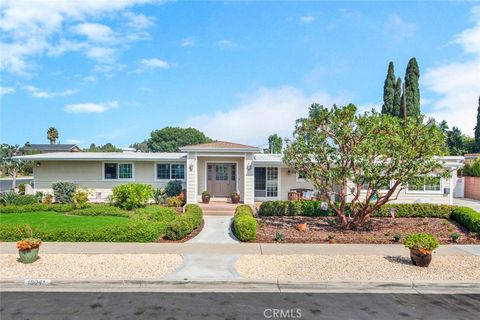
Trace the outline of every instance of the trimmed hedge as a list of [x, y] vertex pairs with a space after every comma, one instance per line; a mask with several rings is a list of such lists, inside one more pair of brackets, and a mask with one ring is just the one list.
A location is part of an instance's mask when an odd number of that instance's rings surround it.
[[[332, 208], [328, 206], [327, 210], [322, 210], [321, 206], [322, 202], [320, 201], [309, 201], [266, 201], [261, 204], [258, 212], [259, 216], [334, 216], [335, 214]], [[444, 218], [449, 218], [456, 206], [445, 205], [429, 204], [422, 203], [424, 204], [386, 204], [381, 207], [372, 214], [373, 217], [390, 217], [389, 208], [395, 208], [395, 216], [399, 218], [406, 217], [421, 217]], [[348, 205], [346, 210], [349, 210]]]
[[167, 226], [165, 234], [166, 238], [172, 240], [179, 240], [184, 238], [187, 236], [202, 223], [203, 217], [203, 213], [201, 209], [198, 205], [193, 204], [185, 205], [184, 213], [174, 220], [170, 222]]
[[130, 216], [130, 212], [114, 206], [107, 204], [92, 204], [92, 205], [85, 207], [87, 208], [73, 210], [70, 214], [74, 215], [85, 216], [115, 216], [128, 217]]
[[39, 199], [37, 196], [33, 195], [21, 195], [17, 197], [16, 205], [26, 205], [35, 204], [39, 203]]
[[40, 211], [69, 212], [75, 209], [72, 204], [51, 204], [35, 203], [37, 204], [21, 205], [14, 205], [0, 206], [0, 213], [17, 213], [32, 212]]
[[233, 230], [235, 235], [239, 240], [243, 242], [250, 241], [256, 238], [257, 228], [257, 222], [253, 215], [253, 211], [251, 207], [247, 205], [241, 205], [236, 207], [235, 214], [233, 224]]
[[465, 227], [470, 231], [480, 233], [480, 213], [471, 208], [465, 207], [456, 207], [452, 213], [451, 218], [459, 223]]

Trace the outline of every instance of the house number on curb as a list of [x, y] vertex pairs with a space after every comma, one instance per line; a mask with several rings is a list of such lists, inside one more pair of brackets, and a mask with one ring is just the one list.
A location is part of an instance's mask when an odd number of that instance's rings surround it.
[[25, 285], [30, 286], [43, 286], [52, 284], [50, 279], [25, 279]]

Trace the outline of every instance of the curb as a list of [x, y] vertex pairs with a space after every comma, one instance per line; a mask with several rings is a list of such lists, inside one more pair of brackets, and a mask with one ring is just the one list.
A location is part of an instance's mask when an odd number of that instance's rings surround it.
[[292, 292], [355, 293], [399, 293], [422, 294], [432, 293], [437, 294], [480, 294], [480, 282], [418, 281], [374, 282], [355, 281], [335, 282], [297, 282], [280, 280], [274, 281], [254, 281], [246, 280], [224, 281], [199, 280], [187, 281], [174, 281], [149, 279], [135, 280], [83, 280], [45, 279], [6, 279], [0, 281], [1, 291], [117, 291], [193, 292]]

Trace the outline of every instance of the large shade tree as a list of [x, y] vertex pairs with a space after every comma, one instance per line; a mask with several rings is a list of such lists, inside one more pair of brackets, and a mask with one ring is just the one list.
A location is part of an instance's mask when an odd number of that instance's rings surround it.
[[[284, 162], [298, 171], [303, 172], [318, 190], [324, 191], [328, 202], [335, 212], [339, 222], [343, 227], [360, 227], [369, 219], [371, 214], [381, 206], [398, 197], [399, 192], [410, 183], [417, 182], [419, 176], [441, 169], [442, 165], [434, 156], [440, 154], [444, 145], [444, 136], [438, 127], [432, 121], [425, 124], [418, 118], [410, 118], [405, 121], [396, 117], [380, 114], [374, 111], [358, 115], [356, 106], [352, 104], [342, 107], [334, 106], [330, 109], [314, 103], [310, 108], [308, 117], [297, 120], [293, 140], [287, 140], [287, 146], [284, 152]], [[378, 190], [386, 190], [381, 195]]]
[[269, 136], [268, 141], [268, 146], [269, 144], [268, 150], [265, 150], [266, 153], [280, 154], [282, 151], [283, 144], [283, 140], [280, 136], [276, 134], [273, 134]]
[[206, 143], [213, 141], [202, 132], [194, 128], [166, 127], [159, 130], [152, 131], [150, 138], [146, 142], [149, 152], [178, 152], [180, 147], [188, 145], [192, 145]]

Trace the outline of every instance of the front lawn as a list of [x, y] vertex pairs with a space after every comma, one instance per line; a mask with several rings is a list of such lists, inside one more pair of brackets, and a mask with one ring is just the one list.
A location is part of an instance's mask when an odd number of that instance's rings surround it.
[[[151, 205], [139, 209], [128, 211], [108, 205], [91, 205], [84, 209], [75, 210], [67, 206], [38, 204], [40, 205], [0, 207], [0, 241], [17, 241], [24, 238], [33, 237], [46, 241], [83, 242], [153, 242], [162, 240], [165, 236], [172, 240], [180, 240], [186, 237], [202, 223], [202, 210], [197, 206], [191, 205], [186, 207], [186, 213], [180, 214], [175, 209], [155, 205]], [[27, 209], [36, 206], [42, 209], [32, 211]]]
[[38, 228], [49, 232], [59, 230], [90, 230], [101, 227], [124, 224], [128, 223], [129, 219], [124, 217], [102, 216], [88, 216], [70, 215], [61, 213], [40, 211], [41, 212], [33, 212], [14, 214], [4, 214], [0, 215], [0, 223], [3, 225], [18, 225], [16, 226], [29, 225], [33, 230]]

